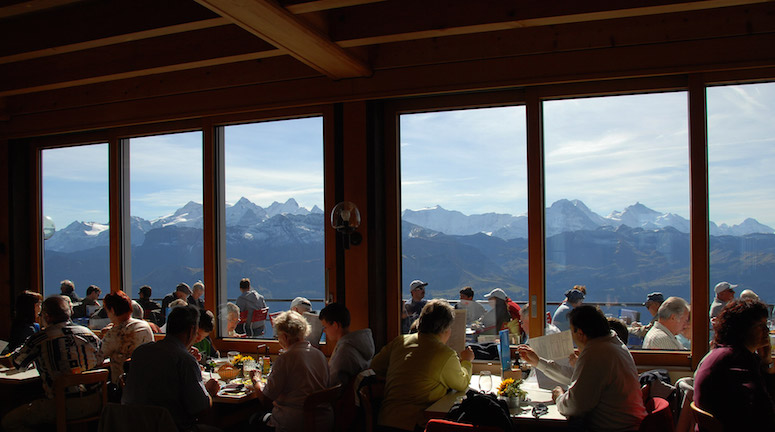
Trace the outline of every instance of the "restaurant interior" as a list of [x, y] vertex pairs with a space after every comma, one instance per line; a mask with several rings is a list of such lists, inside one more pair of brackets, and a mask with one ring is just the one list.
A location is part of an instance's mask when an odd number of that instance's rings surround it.
[[[527, 253], [529, 272], [525, 302], [531, 304], [527, 323], [531, 336], [543, 335], [549, 306], [546, 285], [545, 159], [542, 103], [554, 100], [681, 91], [687, 94], [690, 240], [690, 304], [706, 305], [713, 301], [710, 276], [706, 90], [713, 86], [772, 82], [775, 78], [775, 2], [758, 0], [555, 1], [379, 0], [130, 0], [9, 0], [0, 7], [0, 197], [0, 339], [8, 340], [15, 297], [24, 290], [53, 293], [60, 281], [44, 281], [42, 155], [45, 150], [96, 143], [108, 144], [109, 291], [128, 290], [131, 282], [129, 138], [199, 130], [202, 141], [202, 277], [206, 309], [218, 312], [226, 280], [224, 184], [224, 127], [228, 125], [316, 116], [322, 119], [323, 212], [327, 217], [340, 201], [354, 202], [360, 210], [359, 242], [353, 244], [327, 222], [324, 229], [324, 288], [320, 300], [343, 302], [352, 313], [352, 329], [371, 328], [377, 350], [401, 333], [402, 257], [400, 114], [508, 106], [524, 106], [526, 131]], [[691, 349], [682, 352], [632, 351], [639, 370], [665, 368], [676, 378], [690, 376], [709, 349], [709, 321], [704, 311], [691, 314]], [[259, 343], [273, 356], [280, 350], [276, 340], [227, 338], [217, 325], [212, 337], [221, 352], [256, 353]], [[333, 347], [322, 344], [321, 349], [329, 356]]]

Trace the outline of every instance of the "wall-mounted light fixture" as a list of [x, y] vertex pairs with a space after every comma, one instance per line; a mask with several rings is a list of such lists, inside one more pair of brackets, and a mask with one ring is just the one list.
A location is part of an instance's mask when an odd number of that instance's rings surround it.
[[48, 216], [44, 216], [43, 219], [42, 229], [43, 235], [44, 240], [47, 240], [53, 236], [56, 231], [56, 227], [52, 218]]
[[357, 207], [354, 203], [348, 201], [344, 201], [337, 204], [333, 209], [331, 213], [331, 226], [342, 235], [343, 244], [345, 249], [349, 249], [349, 245], [359, 245], [362, 240], [362, 235], [356, 231], [360, 224], [361, 220], [359, 211]]

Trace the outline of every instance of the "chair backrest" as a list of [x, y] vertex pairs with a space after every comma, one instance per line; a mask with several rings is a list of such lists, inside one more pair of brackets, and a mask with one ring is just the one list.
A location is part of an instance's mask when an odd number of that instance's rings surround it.
[[97, 421], [101, 418], [99, 412], [96, 416], [68, 420], [66, 412], [66, 397], [65, 393], [67, 388], [82, 385], [92, 385], [101, 383], [102, 408], [107, 405], [107, 382], [110, 376], [110, 371], [105, 369], [98, 369], [76, 374], [71, 374], [61, 375], [54, 380], [54, 391], [56, 411], [56, 424], [57, 432], [66, 432], [67, 428], [67, 424], [93, 421]]
[[317, 420], [317, 414], [319, 411], [321, 406], [326, 405], [333, 407], [334, 402], [340, 397], [342, 387], [341, 384], [337, 384], [337, 385], [308, 395], [303, 405], [304, 417], [305, 431], [316, 431], [319, 424]]
[[141, 405], [126, 405], [110, 403], [105, 406], [100, 418], [97, 432], [131, 432], [142, 431], [146, 432], [163, 431], [176, 431], [177, 427], [174, 422], [171, 415], [167, 409], [159, 406]]
[[248, 315], [248, 310], [240, 311], [240, 322], [258, 322], [265, 321], [267, 317], [268, 313], [268, 308], [261, 308], [263, 309], [253, 310], [251, 318]]
[[502, 432], [503, 429], [491, 426], [482, 426], [455, 422], [447, 420], [437, 419], [433, 419], [428, 421], [425, 428], [425, 432]]
[[639, 428], [639, 432], [674, 432], [674, 426], [672, 414], [669, 403], [664, 399], [657, 397], [653, 397], [646, 400], [645, 407], [648, 414], [643, 420]]
[[719, 421], [710, 413], [705, 411], [698, 407], [696, 405], [694, 401], [691, 401], [691, 407], [699, 432], [723, 432], [723, 427]]
[[695, 421], [690, 404], [693, 400], [693, 378], [689, 377], [678, 379], [675, 385], [677, 392], [677, 402], [674, 408], [674, 419], [676, 422], [676, 432], [694, 432], [695, 428]]
[[385, 378], [373, 375], [364, 379], [358, 392], [364, 420], [364, 431], [371, 432], [376, 428], [377, 417], [382, 400], [384, 396], [385, 384]]

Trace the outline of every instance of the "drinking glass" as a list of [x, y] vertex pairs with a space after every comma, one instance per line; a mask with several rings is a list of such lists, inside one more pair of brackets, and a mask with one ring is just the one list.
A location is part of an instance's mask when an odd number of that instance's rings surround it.
[[492, 388], [492, 377], [490, 371], [481, 371], [479, 378], [479, 387], [481, 391], [489, 393]]
[[232, 364], [233, 364], [234, 360], [239, 353], [240, 352], [234, 351], [229, 351], [227, 354], [229, 363]]
[[256, 370], [256, 361], [254, 360], [245, 360], [243, 363], [243, 376], [248, 377], [250, 377], [250, 373], [251, 371]]

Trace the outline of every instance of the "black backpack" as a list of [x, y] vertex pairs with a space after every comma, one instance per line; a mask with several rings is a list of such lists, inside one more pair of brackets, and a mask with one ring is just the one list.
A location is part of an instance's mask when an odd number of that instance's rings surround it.
[[498, 399], [495, 395], [487, 393], [483, 393], [470, 389], [466, 392], [466, 397], [461, 401], [454, 404], [447, 415], [445, 419], [457, 422], [471, 424], [479, 426], [491, 426], [499, 428], [505, 431], [513, 431], [508, 407], [505, 401]]

